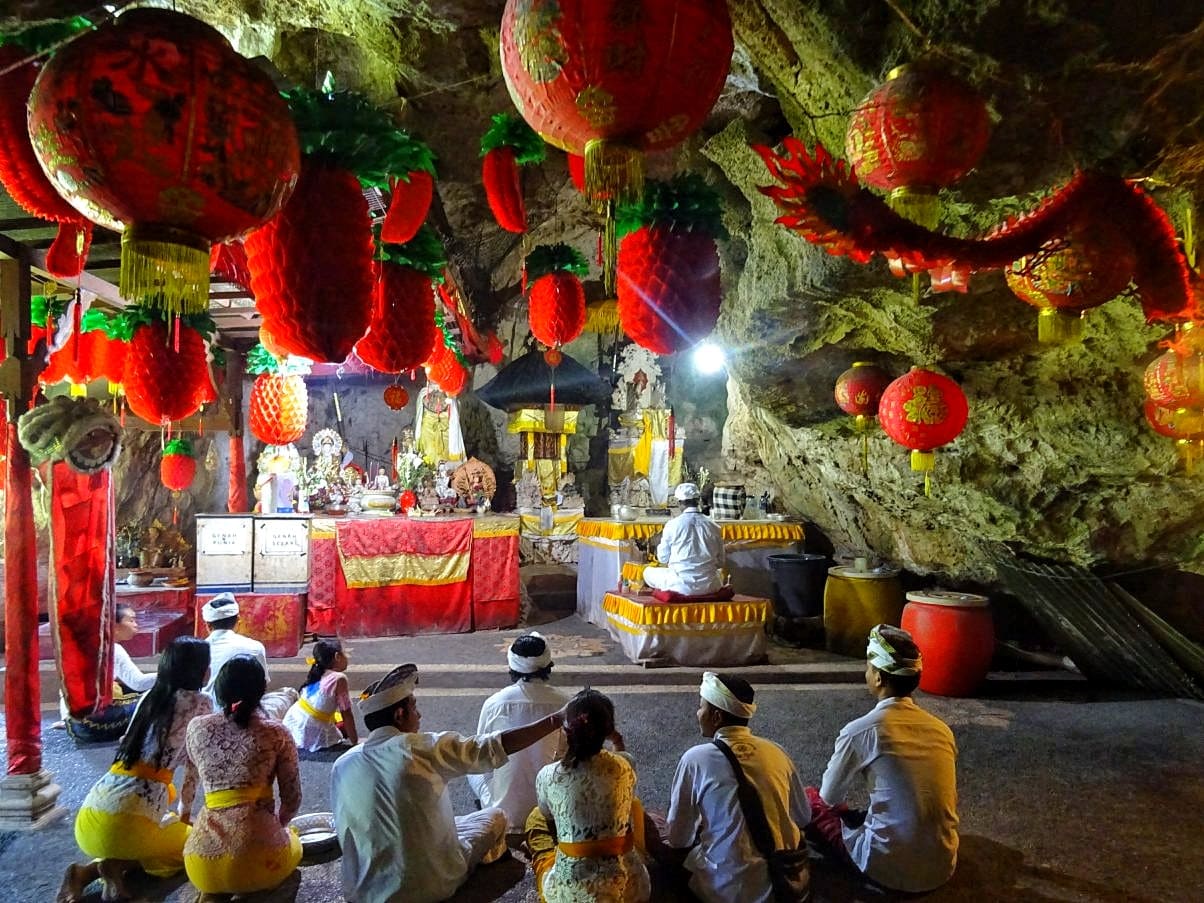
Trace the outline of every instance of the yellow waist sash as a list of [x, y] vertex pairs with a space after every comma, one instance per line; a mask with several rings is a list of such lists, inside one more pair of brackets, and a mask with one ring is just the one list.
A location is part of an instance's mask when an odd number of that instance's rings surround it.
[[228, 808], [247, 803], [251, 803], [263, 800], [272, 800], [274, 796], [270, 785], [253, 785], [247, 787], [243, 787], [207, 792], [205, 796], [206, 807], [212, 810]]
[[127, 768], [119, 761], [111, 766], [110, 773], [121, 775], [164, 784], [167, 788], [169, 805], [176, 803], [177, 793], [173, 783], [173, 771], [167, 768], [157, 769], [145, 761], [136, 761], [132, 767]]
[[317, 709], [308, 702], [304, 696], [299, 696], [297, 702], [302, 710], [312, 717], [324, 722], [337, 724], [342, 720], [341, 716], [338, 712], [330, 713], [326, 713]]
[[574, 842], [559, 842], [557, 846], [562, 854], [575, 858], [596, 858], [608, 856], [619, 856], [633, 849], [634, 845], [634, 834], [630, 831], [623, 835], [593, 840]]

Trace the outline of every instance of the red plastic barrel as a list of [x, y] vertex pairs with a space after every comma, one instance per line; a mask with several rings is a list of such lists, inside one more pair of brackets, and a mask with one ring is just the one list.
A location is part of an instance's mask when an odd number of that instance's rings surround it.
[[900, 625], [911, 634], [921, 652], [923, 665], [919, 686], [925, 692], [938, 695], [960, 697], [972, 695], [987, 674], [994, 650], [995, 640], [994, 628], [988, 601], [985, 597], [939, 590], [906, 593], [908, 603], [904, 608]]

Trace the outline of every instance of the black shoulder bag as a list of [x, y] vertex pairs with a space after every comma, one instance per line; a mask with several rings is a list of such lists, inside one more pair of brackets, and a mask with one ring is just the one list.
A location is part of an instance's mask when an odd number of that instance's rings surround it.
[[775, 899], [779, 903], [806, 903], [810, 897], [809, 876], [809, 858], [805, 839], [797, 849], [776, 850], [762, 801], [753, 785], [749, 782], [736, 756], [729, 746], [718, 739], [712, 741], [729, 761], [736, 775], [738, 799], [751, 837], [758, 851], [766, 859]]

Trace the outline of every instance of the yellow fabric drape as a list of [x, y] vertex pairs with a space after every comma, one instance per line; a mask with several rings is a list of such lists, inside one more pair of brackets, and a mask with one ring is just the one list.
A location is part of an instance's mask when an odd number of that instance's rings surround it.
[[441, 461], [463, 460], [463, 455], [458, 454], [453, 457], [450, 450], [450, 422], [451, 412], [450, 407], [439, 413], [427, 411], [422, 415], [420, 433], [416, 438], [417, 449], [429, 465], [434, 465]]
[[588, 304], [586, 310], [586, 320], [584, 331], [603, 334], [614, 332], [620, 326], [617, 299], [608, 299]]
[[270, 785], [251, 785], [251, 786], [206, 792], [205, 797], [206, 807], [210, 809], [223, 809], [242, 804], [273, 799], [274, 795]]
[[348, 588], [374, 588], [401, 584], [433, 586], [464, 582], [467, 578], [470, 560], [469, 550], [442, 555], [425, 555], [406, 553], [368, 557], [347, 556], [342, 558], [342, 567]]
[[[728, 521], [719, 524], [724, 542], [756, 542], [779, 541], [783, 543], [800, 542], [805, 537], [802, 524], [761, 521], [748, 522]], [[597, 537], [615, 540], [630, 539], [646, 539], [663, 530], [665, 521], [643, 521], [627, 522], [598, 519], [587, 519], [578, 524], [578, 537]]]
[[512, 434], [516, 434], [524, 432], [557, 432], [567, 434], [575, 434], [579, 412], [575, 410], [567, 410], [558, 406], [556, 416], [563, 414], [563, 428], [554, 430], [548, 428], [546, 424], [547, 414], [546, 410], [538, 408], [526, 408], [510, 413], [507, 424], [507, 431]]
[[609, 856], [619, 856], [633, 849], [635, 845], [633, 835], [631, 831], [624, 835], [576, 842], [560, 842], [556, 845], [562, 854], [575, 858], [597, 858]]
[[541, 527], [541, 520], [539, 514], [521, 514], [522, 532], [529, 535], [552, 536], [570, 536], [575, 535], [577, 526], [584, 516], [579, 511], [569, 514], [555, 513], [551, 530], [546, 530]]
[[310, 522], [310, 536], [311, 540], [315, 540], [336, 539], [336, 528], [334, 519], [326, 517], [313, 517]]
[[157, 769], [145, 761], [136, 761], [132, 767], [127, 768], [120, 762], [115, 762], [110, 768], [111, 773], [164, 784], [167, 788], [169, 804], [174, 804], [177, 797], [177, 792], [173, 782], [173, 771], [167, 768]]
[[631, 583], [642, 583], [643, 579], [644, 571], [648, 564], [641, 562], [635, 562], [630, 561], [622, 563], [621, 576], [622, 580]]
[[771, 610], [770, 600], [761, 599], [708, 603], [687, 603], [670, 605], [655, 603], [645, 604], [614, 593], [607, 593], [603, 600], [603, 610], [636, 625], [660, 627], [719, 624], [736, 624], [768, 621]]
[[520, 535], [520, 520], [512, 516], [495, 516], [475, 517], [473, 525], [473, 538], [491, 538]]
[[635, 446], [632, 442], [621, 447], [614, 447], [608, 448], [607, 468], [607, 477], [609, 485], [618, 486], [625, 479], [634, 475], [635, 471]]

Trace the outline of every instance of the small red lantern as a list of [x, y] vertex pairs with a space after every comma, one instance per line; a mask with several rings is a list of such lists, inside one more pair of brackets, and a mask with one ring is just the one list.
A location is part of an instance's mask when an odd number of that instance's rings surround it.
[[856, 362], [838, 377], [834, 391], [835, 401], [842, 411], [854, 417], [855, 427], [862, 436], [862, 473], [868, 472], [868, 436], [866, 432], [867, 420], [878, 415], [880, 399], [891, 378], [887, 372], [870, 362]]
[[185, 15], [161, 9], [137, 9], [116, 18], [61, 48], [44, 67], [29, 99], [29, 134], [44, 169], [61, 194], [90, 220], [123, 231], [120, 294], [171, 312], [200, 313], [208, 310], [209, 245], [248, 233], [280, 211], [299, 174], [298, 138], [286, 106], [270, 77], [236, 52], [216, 29]]
[[978, 93], [962, 80], [932, 66], [914, 65], [893, 69], [885, 82], [871, 91], [850, 118], [846, 134], [846, 154], [861, 183], [891, 191], [891, 205], [898, 213], [929, 228], [935, 227], [939, 213], [937, 190], [953, 183], [976, 165], [988, 144], [990, 123], [986, 105]]
[[1144, 414], [1151, 428], [1160, 435], [1177, 440], [1176, 444], [1178, 452], [1188, 473], [1192, 474], [1204, 448], [1204, 412], [1198, 408], [1161, 406], [1148, 399], [1144, 403]]
[[1147, 366], [1143, 381], [1147, 397], [1156, 405], [1169, 408], [1191, 408], [1204, 406], [1204, 335], [1198, 334], [1191, 324], [1187, 324], [1182, 338], [1170, 343], [1171, 347]]
[[386, 405], [393, 410], [403, 410], [408, 403], [409, 396], [405, 388], [397, 384], [389, 385], [384, 391], [383, 396]]
[[389, 158], [392, 169], [400, 170], [405, 174], [390, 177], [389, 186], [391, 197], [386, 216], [381, 226], [381, 241], [390, 244], [404, 244], [412, 240], [427, 217], [434, 196], [435, 157], [428, 145], [398, 129], [393, 135]]
[[248, 409], [249, 428], [255, 437], [266, 444], [280, 446], [294, 442], [304, 434], [308, 418], [308, 393], [302, 372], [308, 369], [277, 358], [262, 345], [256, 345], [248, 354], [248, 372], [256, 375], [250, 394]]
[[925, 493], [930, 493], [930, 475], [935, 465], [933, 450], [954, 440], [964, 429], [968, 416], [968, 402], [960, 387], [951, 378], [926, 369], [916, 367], [887, 386], [880, 400], [878, 416], [884, 432], [895, 442], [912, 450], [911, 468], [925, 473]]
[[499, 226], [508, 231], [519, 234], [527, 232], [527, 217], [519, 167], [542, 162], [546, 154], [546, 147], [542, 139], [518, 116], [499, 114], [492, 117], [492, 125], [481, 140], [482, 180], [489, 206]]
[[588, 274], [588, 266], [582, 254], [564, 243], [550, 246], [538, 246], [525, 258], [525, 276], [528, 281], [529, 323], [532, 334], [537, 340], [550, 348], [558, 348], [576, 339], [584, 330], [586, 311], [584, 290], [579, 277]]
[[1132, 239], [1115, 223], [1095, 217], [1077, 220], [1066, 238], [1049, 243], [1038, 253], [1015, 262], [1005, 272], [1005, 278], [1010, 289], [1022, 300], [1039, 310], [1038, 338], [1041, 343], [1059, 343], [1078, 340], [1081, 336], [1083, 315], [1087, 310], [1101, 305], [1120, 294], [1131, 281], [1136, 265], [1136, 252]]
[[186, 491], [191, 485], [195, 476], [197, 465], [192, 445], [186, 439], [176, 439], [168, 442], [163, 449], [160, 465], [161, 483], [174, 492]]

